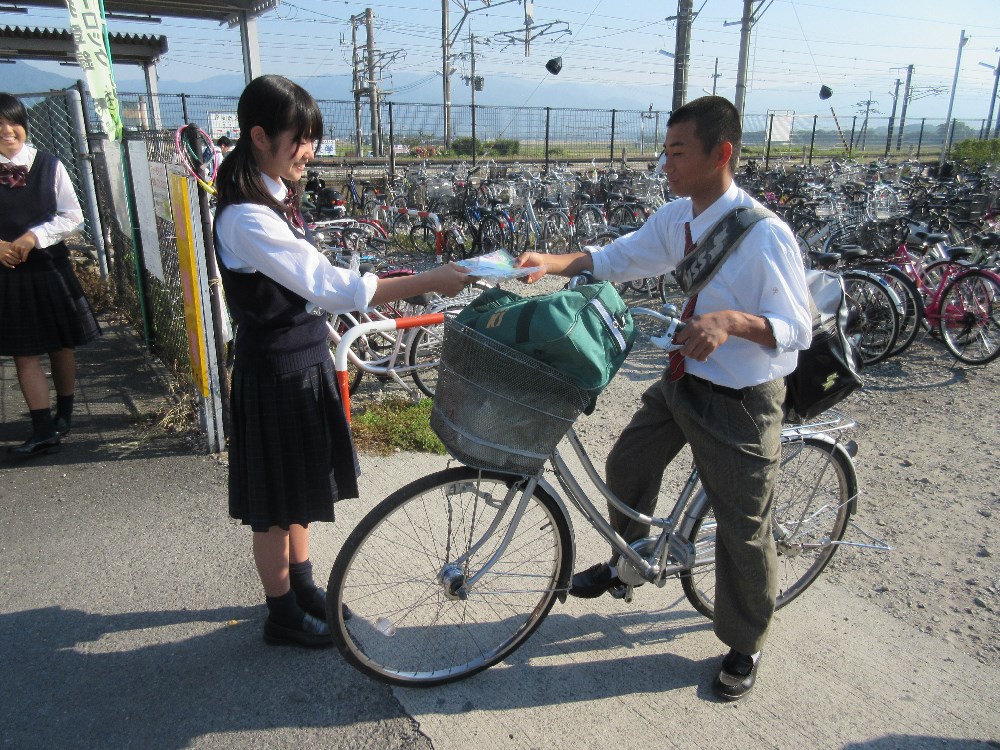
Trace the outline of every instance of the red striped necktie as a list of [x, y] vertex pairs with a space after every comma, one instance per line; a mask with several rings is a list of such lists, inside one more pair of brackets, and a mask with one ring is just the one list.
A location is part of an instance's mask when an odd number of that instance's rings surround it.
[[[669, 352], [669, 380], [672, 382], [680, 379], [684, 373], [685, 369], [684, 361], [685, 357], [678, 351]], [[694, 311], [697, 298], [697, 293], [689, 298], [685, 306], [681, 315], [681, 321], [685, 321], [693, 316]], [[698, 246], [693, 242], [689, 223], [685, 222], [684, 228], [685, 232], [685, 244], [684, 255], [687, 256]]]
[[297, 229], [302, 230], [304, 226], [302, 218], [298, 211], [296, 206], [295, 195], [292, 190], [286, 190], [286, 195], [284, 199], [284, 203], [286, 210], [285, 212], [290, 221]]

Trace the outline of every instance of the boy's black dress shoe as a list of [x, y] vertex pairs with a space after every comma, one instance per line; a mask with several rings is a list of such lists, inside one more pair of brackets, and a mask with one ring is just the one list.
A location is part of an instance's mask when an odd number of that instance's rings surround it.
[[34, 436], [21, 445], [8, 447], [7, 452], [16, 458], [28, 458], [39, 454], [55, 452], [59, 450], [60, 442], [60, 436], [57, 432], [52, 435], [47, 437], [41, 438]]
[[731, 650], [723, 660], [721, 669], [712, 686], [714, 694], [721, 699], [728, 701], [738, 700], [750, 692], [754, 685], [757, 671], [762, 655], [758, 653], [756, 657]]
[[613, 574], [608, 563], [598, 563], [585, 570], [573, 575], [569, 595], [579, 598], [597, 598], [609, 591], [614, 585], [621, 585], [620, 580]]

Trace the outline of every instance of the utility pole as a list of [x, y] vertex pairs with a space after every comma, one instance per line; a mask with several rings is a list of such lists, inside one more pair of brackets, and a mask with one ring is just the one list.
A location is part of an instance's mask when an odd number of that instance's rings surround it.
[[[859, 136], [860, 146], [862, 153], [866, 148], [867, 126], [868, 128], [869, 115], [872, 111], [872, 105], [879, 103], [871, 98], [871, 91], [868, 100], [861, 101], [856, 105], [860, 108], [864, 107], [864, 118]], [[878, 114], [878, 110], [874, 111]]]
[[904, 131], [906, 116], [907, 106], [912, 93], [911, 83], [914, 67], [912, 64], [907, 67], [907, 75], [904, 90], [902, 107], [900, 117], [899, 130], [897, 139], [896, 150], [900, 149], [904, 135]]
[[360, 157], [362, 153], [361, 102], [361, 92], [357, 32], [357, 25], [362, 16], [351, 16], [352, 34], [352, 57], [353, 79], [353, 90], [355, 105], [355, 139], [356, 153]]
[[676, 110], [683, 106], [686, 100], [690, 59], [690, 41], [693, 18], [693, 0], [678, 0], [677, 25], [675, 48], [675, 65], [672, 106], [672, 110]]
[[[989, 112], [985, 129], [986, 138], [989, 138], [991, 129], [998, 90], [998, 84], [1000, 84], [1000, 60], [998, 60], [997, 66], [994, 68], [987, 63], [979, 62], [981, 66], [987, 67], [993, 69], [995, 80], [990, 101]], [[998, 115], [997, 124], [997, 132], [1000, 133], [1000, 115]], [[996, 48], [995, 51], [1000, 52], [1000, 48]], [[997, 138], [996, 132], [993, 137]]]
[[451, 47], [449, 32], [449, 6], [450, 0], [442, 0], [442, 65], [444, 117], [444, 149], [450, 148], [451, 142], [451, 106], [450, 83]]
[[371, 146], [372, 155], [377, 157], [382, 155], [380, 139], [379, 106], [378, 92], [376, 80], [373, 17], [373, 11], [368, 7], [365, 11], [365, 22], [367, 34], [366, 40], [369, 102], [370, 104]]
[[734, 104], [741, 118], [744, 112], [746, 93], [746, 84], [749, 56], [750, 34], [754, 20], [753, 15], [753, 4], [758, 0], [744, 0], [743, 15], [740, 23], [741, 31], [737, 78], [735, 99]]
[[470, 23], [469, 37], [471, 65], [471, 78], [470, 82], [471, 92], [471, 117], [472, 139], [472, 161], [474, 168], [477, 160], [476, 115], [476, 95], [477, 85], [476, 68], [475, 45], [475, 38], [472, 32]]
[[894, 125], [899, 95], [899, 89], [902, 82], [898, 77], [895, 82], [895, 87], [893, 95], [893, 106], [892, 111], [888, 125], [884, 158], [888, 158], [889, 151], [890, 151]]
[[715, 96], [717, 88], [717, 81], [720, 76], [718, 72], [718, 58], [715, 58], [715, 63], [714, 72], [712, 76], [713, 82], [712, 95]]
[[964, 28], [961, 33], [952, 88], [946, 117], [944, 138], [939, 161], [939, 167], [943, 165], [947, 154], [950, 149], [951, 143], [951, 137], [953, 129], [951, 121], [954, 101], [959, 75], [963, 48], [969, 39], [965, 34]]
[[524, 55], [527, 59], [530, 55], [531, 27], [534, 23], [533, 12], [534, 14], [533, 4], [533, 0], [524, 0], [524, 24], [525, 28], [524, 51]]

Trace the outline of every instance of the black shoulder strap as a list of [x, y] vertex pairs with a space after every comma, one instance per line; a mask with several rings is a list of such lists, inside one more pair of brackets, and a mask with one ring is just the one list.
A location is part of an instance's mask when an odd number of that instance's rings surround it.
[[752, 227], [759, 221], [766, 218], [779, 218], [771, 211], [762, 207], [738, 207], [733, 209], [718, 221], [698, 242], [698, 247], [681, 261], [673, 273], [681, 289], [689, 296], [696, 294], [714, 277], [723, 262], [739, 244]]

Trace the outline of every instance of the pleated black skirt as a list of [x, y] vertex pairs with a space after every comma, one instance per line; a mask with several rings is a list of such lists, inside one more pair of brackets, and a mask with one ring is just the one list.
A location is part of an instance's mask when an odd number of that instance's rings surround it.
[[0, 267], [0, 340], [0, 356], [33, 356], [86, 344], [100, 335], [100, 328], [68, 258], [39, 255], [13, 269]]
[[357, 497], [360, 468], [347, 421], [337, 390], [333, 362], [329, 359], [320, 364], [288, 374], [271, 374], [237, 364], [233, 372], [231, 405], [232, 425], [229, 446], [229, 499], [230, 515], [256, 531], [265, 531], [274, 525], [286, 529], [292, 524], [306, 525], [314, 521], [334, 521], [334, 502]]

